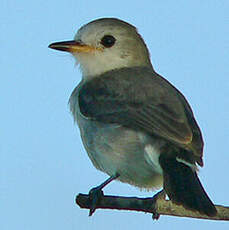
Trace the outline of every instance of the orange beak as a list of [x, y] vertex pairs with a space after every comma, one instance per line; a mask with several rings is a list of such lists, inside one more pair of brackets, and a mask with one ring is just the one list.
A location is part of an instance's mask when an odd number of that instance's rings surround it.
[[97, 50], [101, 50], [101, 49], [93, 47], [93, 46], [88, 45], [78, 42], [74, 40], [70, 41], [56, 42], [49, 45], [48, 47], [54, 49], [61, 51], [64, 51], [72, 53], [78, 53], [82, 52], [86, 53], [93, 52]]

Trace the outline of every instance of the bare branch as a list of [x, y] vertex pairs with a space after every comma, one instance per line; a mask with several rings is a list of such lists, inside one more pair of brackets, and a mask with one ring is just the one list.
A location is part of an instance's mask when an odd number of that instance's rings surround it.
[[[121, 210], [138, 211], [155, 214], [155, 210], [159, 215], [165, 215], [185, 217], [204, 219], [215, 220], [229, 220], [229, 207], [222, 206], [217, 204], [216, 206], [218, 212], [216, 216], [211, 217], [201, 214], [198, 212], [185, 209], [183, 206], [174, 204], [174, 203], [168, 200], [162, 199], [157, 199], [156, 204], [156, 210], [152, 208], [152, 198], [142, 198], [132, 197], [110, 196], [103, 196], [100, 201], [97, 205], [97, 209], [114, 209]], [[89, 195], [83, 194], [78, 194], [76, 198], [76, 202], [81, 208], [90, 209], [90, 200]]]

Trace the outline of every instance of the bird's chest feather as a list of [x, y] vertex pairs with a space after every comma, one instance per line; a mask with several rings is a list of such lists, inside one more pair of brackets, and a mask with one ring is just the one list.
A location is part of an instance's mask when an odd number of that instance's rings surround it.
[[113, 175], [116, 173], [120, 173], [120, 180], [140, 187], [157, 187], [157, 184], [161, 184], [161, 177], [162, 171], [158, 161], [160, 150], [162, 143], [156, 141], [144, 134], [133, 130], [128, 129], [117, 124], [104, 124], [100, 122], [90, 120], [78, 114], [77, 119], [83, 142], [89, 156], [96, 168], [107, 173], [109, 175]]
[[162, 182], [162, 171], [158, 161], [161, 146], [165, 143], [161, 140], [156, 140], [143, 133], [128, 129], [118, 124], [111, 124], [95, 121], [87, 118], [80, 113], [78, 101], [78, 95], [81, 84], [79, 85], [73, 92], [69, 101], [72, 114], [79, 127], [84, 146], [92, 162], [96, 168], [110, 175], [114, 175], [116, 172], [120, 174], [119, 180], [142, 188], [148, 188], [152, 189], [161, 187]]

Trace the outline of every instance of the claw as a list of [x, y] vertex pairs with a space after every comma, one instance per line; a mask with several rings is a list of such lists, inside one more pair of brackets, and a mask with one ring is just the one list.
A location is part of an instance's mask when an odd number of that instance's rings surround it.
[[89, 212], [89, 216], [92, 216], [96, 209], [96, 207], [100, 201], [101, 199], [104, 195], [103, 191], [102, 190], [104, 187], [112, 181], [119, 177], [120, 176], [117, 172], [115, 175], [111, 176], [105, 181], [100, 185], [96, 187], [91, 189], [89, 192], [89, 197], [91, 201], [90, 211]]
[[159, 191], [157, 194], [156, 193], [153, 197], [152, 200], [152, 205], [151, 207], [153, 211], [153, 215], [152, 216], [153, 220], [158, 220], [160, 216], [161, 215], [157, 213], [157, 200], [160, 199], [165, 199], [165, 194], [164, 190]]
[[89, 197], [91, 201], [90, 211], [89, 212], [89, 216], [92, 216], [96, 209], [96, 207], [98, 204], [100, 200], [103, 196], [104, 195], [102, 190], [101, 190], [100, 186], [98, 187], [92, 188], [89, 192]]

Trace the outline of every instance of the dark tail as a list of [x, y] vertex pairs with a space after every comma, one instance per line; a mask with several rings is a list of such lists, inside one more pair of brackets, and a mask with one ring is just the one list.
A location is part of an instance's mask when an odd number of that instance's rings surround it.
[[159, 161], [163, 171], [164, 184], [164, 188], [167, 194], [172, 201], [178, 204], [182, 204], [185, 208], [198, 211], [203, 214], [210, 216], [216, 215], [217, 211], [214, 205], [208, 196], [200, 182], [200, 181], [196, 173], [189, 166], [184, 163], [177, 161], [175, 157], [168, 156], [167, 154], [161, 154]]

